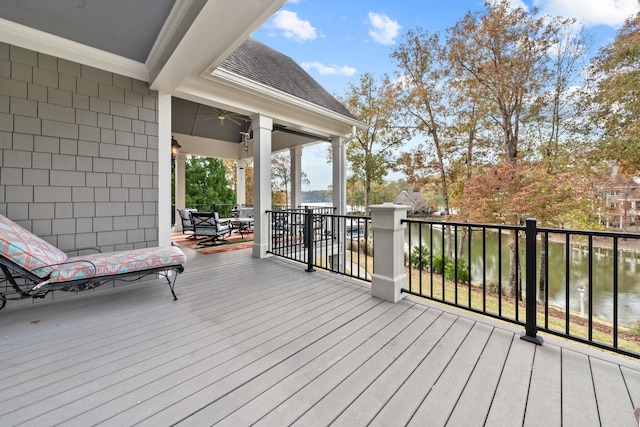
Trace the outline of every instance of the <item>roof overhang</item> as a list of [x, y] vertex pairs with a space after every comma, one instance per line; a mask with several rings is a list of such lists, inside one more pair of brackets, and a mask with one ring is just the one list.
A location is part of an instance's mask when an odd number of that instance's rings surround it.
[[[170, 93], [188, 77], [197, 76], [215, 67], [220, 63], [284, 4], [287, 0], [256, 0], [235, 2], [224, 0], [180, 0], [175, 2], [159, 33], [145, 63], [93, 47], [80, 40], [73, 40], [45, 31], [5, 19], [0, 18], [0, 41], [17, 46], [148, 82], [152, 89]], [[42, 2], [38, 4], [31, 2], [29, 6], [45, 8], [67, 3]], [[142, 7], [137, 4], [124, 2], [132, 7]], [[124, 7], [116, 4], [112, 7]]]
[[210, 73], [206, 73], [196, 78], [188, 78], [174, 91], [174, 95], [207, 105], [215, 105], [249, 116], [259, 112], [274, 119], [274, 123], [302, 132], [326, 138], [349, 135], [353, 132], [353, 128], [362, 129], [366, 128], [363, 123], [307, 101], [295, 97], [225, 70], [217, 69]]
[[[150, 82], [153, 89], [172, 93], [186, 78], [201, 75], [207, 71], [216, 67], [284, 4], [287, 0], [263, 0], [245, 1], [211, 0], [206, 2], [191, 24], [171, 55], [164, 62], [160, 61], [162, 57], [153, 51], [148, 64], [151, 76]], [[167, 44], [179, 27], [176, 23], [181, 21], [180, 17], [188, 13], [188, 9], [178, 1], [162, 32], [163, 38], [158, 38], [158, 43]]]
[[[289, 129], [303, 145], [317, 137], [325, 140], [332, 137], [352, 134], [354, 128], [363, 129], [364, 125], [356, 120], [299, 98], [217, 67], [241, 44], [286, 2], [286, 0], [248, 0], [239, 2], [224, 0], [178, 0], [173, 3], [166, 1], [151, 5], [161, 4], [168, 9], [154, 21], [161, 30], [153, 34], [153, 44], [144, 63], [106, 50], [90, 46], [85, 38], [92, 34], [84, 24], [84, 34], [76, 30], [74, 40], [55, 35], [65, 33], [49, 28], [49, 32], [0, 18], [0, 41], [13, 45], [133, 78], [149, 83], [152, 89], [206, 105], [250, 116], [259, 113], [271, 117], [282, 133]], [[18, 9], [11, 3], [13, 15], [5, 7], [5, 15], [0, 9], [0, 16], [13, 16], [22, 14], [23, 22], [35, 22], [34, 27], [60, 25], [47, 19], [47, 13], [60, 13], [55, 7], [74, 12], [72, 19], [92, 18], [94, 23], [104, 24], [104, 17], [97, 16], [94, 9], [70, 10], [76, 4], [68, 0], [53, 0], [46, 2], [26, 0], [25, 9]], [[120, 0], [113, 3], [104, 3], [103, 7], [121, 8], [112, 11], [122, 18], [127, 17], [130, 29], [136, 15], [142, 17], [148, 4]], [[29, 12], [40, 17], [40, 21], [29, 19]], [[301, 134], [307, 134], [311, 138], [304, 138]], [[1, 4], [12, 0], [0, 0]], [[112, 34], [117, 35], [115, 25]], [[112, 47], [119, 46], [111, 42]]]

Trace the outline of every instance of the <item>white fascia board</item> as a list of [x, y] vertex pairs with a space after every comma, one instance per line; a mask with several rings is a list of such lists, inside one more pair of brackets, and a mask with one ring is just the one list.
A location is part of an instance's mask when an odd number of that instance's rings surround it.
[[[310, 102], [292, 96], [284, 92], [256, 82], [225, 70], [216, 70], [210, 75], [204, 75], [197, 79], [189, 79], [178, 88], [178, 92], [186, 96], [200, 97], [211, 101], [228, 105], [229, 109], [245, 114], [261, 113], [274, 118], [278, 123], [293, 126], [297, 129], [315, 133], [323, 136], [340, 135], [350, 133], [353, 126], [363, 130], [364, 125], [356, 120]], [[200, 102], [192, 98], [196, 102]]]
[[176, 2], [172, 9], [154, 43], [146, 61], [145, 64], [150, 72], [153, 73], [155, 68], [157, 67], [161, 68], [162, 57], [170, 45], [186, 15], [187, 15], [192, 4], [192, 0], [181, 0], [183, 1]]
[[217, 69], [208, 76], [202, 76], [206, 78], [218, 78], [235, 87], [241, 87], [259, 96], [282, 105], [292, 106], [297, 109], [299, 108], [324, 117], [333, 121], [337, 121], [350, 127], [356, 125], [364, 125], [360, 122], [326, 108], [313, 103], [293, 96], [287, 93], [231, 72], [221, 69]]
[[149, 81], [149, 74], [145, 64], [73, 41], [0, 18], [0, 41], [16, 46], [82, 64], [147, 82]]
[[151, 84], [152, 89], [173, 92], [187, 77], [200, 74], [217, 66], [283, 5], [287, 0], [238, 1], [220, 0], [208, 0], [170, 56], [154, 78]]

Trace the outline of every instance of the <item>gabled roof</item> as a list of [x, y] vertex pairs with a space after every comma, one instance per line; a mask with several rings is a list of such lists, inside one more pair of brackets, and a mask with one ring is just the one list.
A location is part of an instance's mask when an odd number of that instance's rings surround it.
[[253, 39], [248, 39], [221, 63], [220, 68], [286, 93], [350, 118], [354, 118], [352, 114], [291, 58]]
[[412, 192], [404, 190], [397, 197], [397, 198], [401, 197], [405, 197], [410, 200], [414, 202], [422, 201], [424, 199], [422, 194], [419, 192]]

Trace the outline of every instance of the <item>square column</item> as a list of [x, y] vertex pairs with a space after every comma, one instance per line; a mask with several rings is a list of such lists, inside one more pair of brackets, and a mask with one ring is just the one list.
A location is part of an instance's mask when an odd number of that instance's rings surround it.
[[340, 136], [332, 136], [331, 140], [332, 146], [332, 156], [333, 180], [332, 184], [333, 194], [333, 205], [336, 209], [336, 215], [346, 215], [346, 153], [345, 138]]
[[181, 232], [182, 231], [182, 223], [177, 210], [186, 208], [185, 203], [186, 195], [185, 186], [186, 154], [178, 153], [175, 164], [174, 177], [175, 182], [174, 184], [176, 217], [175, 226], [175, 230]]
[[253, 257], [262, 258], [267, 256], [269, 232], [269, 226], [268, 217], [266, 211], [271, 210], [272, 206], [271, 201], [271, 160], [273, 119], [259, 114], [252, 117], [253, 143], [254, 167], [254, 234]]
[[158, 196], [157, 200], [158, 218], [158, 246], [171, 246], [171, 142], [171, 94], [160, 91], [158, 94], [158, 140], [157, 144], [158, 154]]
[[396, 303], [405, 296], [401, 291], [406, 282], [406, 276], [404, 268], [404, 232], [406, 225], [400, 222], [406, 218], [409, 206], [397, 205], [390, 203], [379, 205], [370, 206], [374, 239], [374, 254], [372, 284], [372, 296]]
[[292, 208], [296, 208], [302, 204], [302, 192], [301, 188], [302, 176], [301, 160], [303, 147], [298, 146], [290, 149], [291, 171], [290, 169], [291, 177], [290, 175], [291, 189], [291, 196], [290, 203]]
[[246, 205], [246, 160], [235, 160], [236, 166], [236, 203], [241, 206]]

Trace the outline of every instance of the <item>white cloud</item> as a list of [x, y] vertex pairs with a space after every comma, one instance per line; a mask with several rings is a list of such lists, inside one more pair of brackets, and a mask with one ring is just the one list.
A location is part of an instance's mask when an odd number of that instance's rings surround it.
[[321, 75], [341, 75], [350, 76], [356, 73], [357, 69], [345, 65], [345, 66], [330, 65], [330, 66], [325, 65], [317, 61], [312, 62], [305, 62], [301, 63], [302, 68], [303, 68], [307, 71], [314, 69]]
[[299, 18], [296, 13], [286, 10], [281, 10], [274, 15], [272, 22], [273, 26], [278, 30], [282, 31], [283, 35], [287, 38], [297, 41], [302, 42], [315, 39], [317, 38], [316, 30], [309, 21]]
[[[525, 10], [525, 11], [529, 11], [529, 7], [525, 4], [524, 0], [507, 0], [512, 9], [521, 8]], [[499, 3], [499, 0], [494, 0], [490, 3]]]
[[587, 26], [605, 25], [617, 27], [623, 24], [626, 19], [640, 10], [637, 0], [593, 0], [589, 1], [581, 0], [534, 0], [534, 4], [544, 13], [566, 17], [575, 18]]
[[399, 31], [402, 27], [394, 20], [383, 14], [379, 14], [374, 12], [369, 12], [369, 23], [371, 26], [369, 30], [369, 34], [375, 41], [384, 45], [391, 45], [395, 44], [395, 39], [398, 35]]

